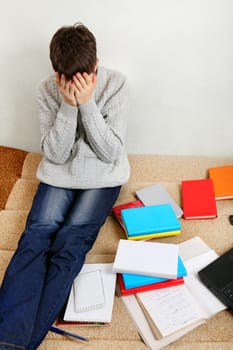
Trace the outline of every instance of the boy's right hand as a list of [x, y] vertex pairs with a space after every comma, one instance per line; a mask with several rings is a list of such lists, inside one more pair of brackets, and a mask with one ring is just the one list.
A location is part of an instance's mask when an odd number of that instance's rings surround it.
[[66, 103], [72, 106], [77, 106], [77, 104], [75, 96], [75, 86], [72, 80], [68, 81], [66, 79], [63, 73], [60, 77], [59, 73], [56, 72], [56, 82], [57, 86], [63, 97], [65, 102]]

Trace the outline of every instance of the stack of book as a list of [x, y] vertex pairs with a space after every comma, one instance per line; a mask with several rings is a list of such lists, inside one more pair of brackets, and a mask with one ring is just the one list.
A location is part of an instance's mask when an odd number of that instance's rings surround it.
[[157, 237], [172, 236], [180, 234], [181, 230], [181, 226], [179, 221], [176, 216], [170, 204], [162, 204], [158, 205], [154, 205], [135, 208], [125, 209], [122, 210], [121, 213], [124, 225], [126, 232], [127, 238], [133, 240], [140, 240], [156, 238]]
[[150, 290], [165, 288], [178, 285], [184, 283], [184, 277], [188, 274], [182, 260], [179, 255], [178, 259], [177, 278], [171, 279], [152, 276], [135, 274], [125, 273], [118, 273], [118, 281], [120, 289], [121, 295], [127, 295], [134, 294], [138, 292], [142, 292]]
[[173, 236], [181, 233], [181, 226], [178, 219], [183, 213], [181, 209], [162, 185], [158, 184], [156, 185], [149, 186], [136, 192], [138, 200], [133, 201], [116, 206], [112, 210], [113, 215], [121, 226], [125, 231], [127, 240], [142, 240], [168, 236]]
[[169, 287], [185, 283], [184, 282], [184, 277], [188, 274], [181, 258], [178, 254], [177, 245], [173, 244], [138, 241], [120, 240], [113, 266], [113, 271], [118, 273], [118, 279], [121, 295], [127, 295], [145, 291]]
[[178, 219], [182, 216], [183, 212], [182, 210], [171, 196], [161, 184], [155, 184], [141, 189], [136, 192], [137, 200], [125, 203], [114, 207], [112, 211], [114, 217], [124, 230], [126, 234], [126, 238], [132, 240], [142, 240], [168, 236], [174, 236], [181, 233], [181, 227]]

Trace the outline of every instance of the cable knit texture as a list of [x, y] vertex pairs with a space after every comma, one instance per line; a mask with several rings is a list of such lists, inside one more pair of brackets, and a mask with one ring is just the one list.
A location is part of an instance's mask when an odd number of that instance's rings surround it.
[[128, 181], [130, 172], [128, 159], [124, 143], [127, 120], [128, 98], [128, 90], [126, 80], [121, 73], [108, 69], [100, 67], [97, 74], [97, 83], [91, 100], [78, 107], [69, 105], [65, 103], [57, 87], [54, 73], [39, 84], [37, 97], [39, 113], [41, 134], [41, 150], [44, 156], [39, 165], [37, 172], [37, 176], [40, 181], [55, 186], [67, 188], [88, 188], [111, 187], [121, 185]]

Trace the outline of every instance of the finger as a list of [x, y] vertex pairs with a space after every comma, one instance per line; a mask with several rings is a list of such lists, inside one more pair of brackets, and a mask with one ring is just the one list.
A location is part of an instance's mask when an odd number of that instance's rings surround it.
[[74, 83], [70, 82], [69, 87], [69, 93], [71, 96], [74, 95], [75, 88]]
[[76, 77], [81, 85], [83, 89], [84, 88], [85, 88], [87, 84], [84, 78], [81, 73], [77, 73], [76, 76]]
[[67, 95], [69, 95], [71, 90], [72, 82], [71, 81], [67, 81], [65, 82], [65, 86], [64, 90]]
[[90, 85], [92, 81], [92, 77], [93, 73], [89, 74], [88, 75], [85, 71], [83, 74], [83, 77], [87, 85]]
[[73, 77], [73, 81], [77, 89], [80, 91], [84, 88], [83, 87], [79, 79], [75, 76]]

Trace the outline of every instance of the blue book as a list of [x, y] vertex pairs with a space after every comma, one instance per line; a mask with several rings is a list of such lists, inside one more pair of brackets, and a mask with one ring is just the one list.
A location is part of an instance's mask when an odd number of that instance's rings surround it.
[[180, 234], [181, 226], [179, 221], [171, 205], [167, 203], [168, 204], [164, 204], [156, 205], [133, 208], [123, 209], [121, 212], [122, 218], [126, 231], [128, 239], [149, 239], [159, 237], [175, 235]]
[[[168, 280], [167, 278], [162, 278], [150, 276], [140, 275], [134, 274], [122, 273], [122, 277], [124, 282], [125, 289], [129, 289], [134, 288], [141, 286], [149, 285], [150, 284], [162, 282]], [[177, 278], [179, 278], [183, 277], [187, 275], [187, 271], [183, 262], [180, 256], [178, 258], [177, 274]]]

